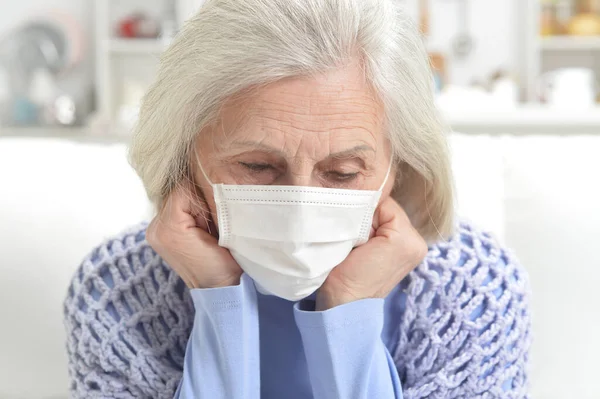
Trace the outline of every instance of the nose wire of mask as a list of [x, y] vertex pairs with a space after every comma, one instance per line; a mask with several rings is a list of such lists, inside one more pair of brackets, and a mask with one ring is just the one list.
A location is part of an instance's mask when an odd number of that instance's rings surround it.
[[361, 245], [368, 241], [373, 215], [392, 169], [392, 161], [382, 184], [378, 191], [333, 189], [320, 187], [229, 185], [212, 183], [198, 159], [200, 170], [212, 187], [217, 210], [220, 235], [218, 244], [228, 249], [241, 268], [254, 280], [257, 289], [261, 294], [274, 295], [294, 302], [309, 296], [322, 285], [333, 268], [343, 262], [355, 246]]

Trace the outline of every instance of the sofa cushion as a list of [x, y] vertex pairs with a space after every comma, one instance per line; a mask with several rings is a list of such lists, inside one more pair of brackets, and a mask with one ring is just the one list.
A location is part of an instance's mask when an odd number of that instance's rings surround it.
[[66, 396], [68, 384], [62, 317], [62, 301], [72, 274], [84, 256], [104, 239], [131, 225], [149, 217], [150, 207], [141, 183], [127, 162], [125, 146], [121, 144], [105, 145], [50, 139], [0, 138], [0, 314], [2, 318], [2, 337], [0, 345], [0, 397], [46, 398]]

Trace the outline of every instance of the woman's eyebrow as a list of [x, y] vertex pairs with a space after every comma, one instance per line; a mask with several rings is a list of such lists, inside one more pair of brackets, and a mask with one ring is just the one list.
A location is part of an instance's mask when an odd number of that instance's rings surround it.
[[[234, 141], [227, 147], [232, 148], [250, 148], [263, 151], [284, 157], [286, 154], [279, 149], [257, 141], [247, 140], [242, 141]], [[348, 149], [329, 154], [326, 158], [350, 158], [369, 152], [376, 153], [375, 149], [368, 145], [362, 144]]]
[[257, 150], [261, 150], [271, 154], [274, 154], [283, 157], [285, 157], [286, 154], [281, 150], [258, 141], [246, 140], [240, 141], [236, 140], [227, 145], [228, 149], [234, 149], [239, 148]]
[[375, 153], [376, 151], [370, 145], [362, 144], [364, 145], [359, 145], [349, 149], [333, 153], [331, 153], [327, 158], [332, 158], [339, 159], [350, 158], [365, 154], [366, 153], [371, 152]]

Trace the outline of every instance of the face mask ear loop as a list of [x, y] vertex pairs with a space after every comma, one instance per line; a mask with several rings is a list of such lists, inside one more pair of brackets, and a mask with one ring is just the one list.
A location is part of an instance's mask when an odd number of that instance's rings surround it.
[[197, 151], [194, 151], [195, 156], [199, 167], [203, 175], [207, 181], [211, 186], [214, 186], [210, 179], [207, 175], [205, 171], [202, 166], [202, 164], [200, 161]]
[[[198, 152], [194, 150], [194, 154], [198, 165], [203, 175], [207, 181], [213, 188], [214, 191], [214, 184], [213, 184], [203, 168], [198, 155]], [[219, 202], [215, 201], [217, 205], [218, 218], [221, 220], [221, 227], [223, 223], [224, 223], [221, 215]], [[226, 238], [223, 234], [219, 234], [219, 243], [223, 242]], [[209, 234], [210, 232], [210, 224], [209, 226]], [[220, 227], [217, 231], [221, 230], [221, 228]]]
[[394, 164], [394, 156], [392, 155], [386, 175], [384, 180], [378, 191], [380, 191], [381, 192], [385, 186], [391, 173], [393, 162]]

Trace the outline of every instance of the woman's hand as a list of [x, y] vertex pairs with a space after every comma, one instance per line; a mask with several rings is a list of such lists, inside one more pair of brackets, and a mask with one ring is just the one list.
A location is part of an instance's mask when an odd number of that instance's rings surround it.
[[317, 293], [316, 306], [316, 311], [323, 311], [347, 303], [368, 298], [383, 298], [411, 271], [422, 262], [428, 251], [425, 241], [413, 227], [404, 211], [397, 202], [388, 196], [379, 206], [375, 212], [370, 240], [365, 244], [354, 249], [346, 259], [331, 272], [326, 281]]
[[242, 271], [227, 249], [220, 247], [216, 238], [208, 232], [211, 225], [213, 232], [217, 230], [209, 218], [208, 208], [203, 200], [202, 209], [193, 209], [191, 197], [192, 190], [187, 187], [183, 187], [173, 191], [167, 200], [163, 208], [147, 228], [146, 237], [152, 247], [183, 280], [189, 288], [216, 288], [239, 284]]

